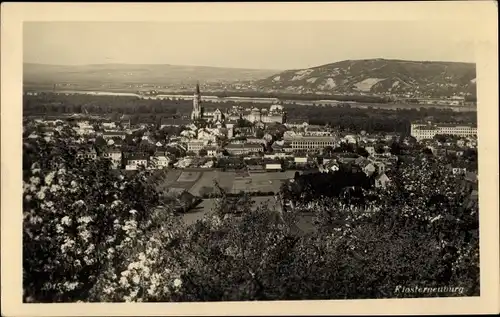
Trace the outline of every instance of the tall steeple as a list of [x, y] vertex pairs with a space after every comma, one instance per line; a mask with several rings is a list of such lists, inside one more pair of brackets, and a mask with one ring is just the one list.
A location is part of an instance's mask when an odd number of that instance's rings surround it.
[[203, 114], [203, 110], [201, 104], [201, 95], [200, 91], [199, 82], [197, 82], [196, 87], [196, 89], [193, 98], [193, 110], [191, 114], [191, 119], [193, 120], [197, 120], [202, 118]]

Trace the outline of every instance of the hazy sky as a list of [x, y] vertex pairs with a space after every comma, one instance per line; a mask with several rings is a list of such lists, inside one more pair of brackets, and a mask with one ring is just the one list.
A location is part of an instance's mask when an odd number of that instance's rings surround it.
[[449, 21], [442, 22], [380, 21], [367, 22], [353, 21], [313, 21], [309, 22], [285, 21], [267, 22], [254, 21], [250, 22], [41, 22], [24, 22], [24, 62], [64, 65], [118, 63], [193, 65], [252, 68], [277, 69], [306, 68], [348, 59], [385, 58], [416, 60], [474, 62], [473, 25]]

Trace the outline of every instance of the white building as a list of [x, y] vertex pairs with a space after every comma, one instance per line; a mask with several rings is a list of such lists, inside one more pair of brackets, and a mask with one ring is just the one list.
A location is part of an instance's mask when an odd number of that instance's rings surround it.
[[210, 146], [206, 148], [207, 152], [207, 156], [213, 157], [217, 156], [217, 147], [211, 146]]
[[207, 141], [201, 140], [191, 140], [187, 142], [187, 151], [189, 152], [193, 152], [197, 154], [198, 154], [200, 150], [204, 148], [208, 143]]
[[127, 159], [125, 169], [128, 170], [137, 170], [140, 166], [147, 167], [148, 163], [148, 161], [147, 157], [139, 155], [137, 156], [132, 156]]
[[102, 124], [101, 124], [103, 128], [108, 129], [115, 129], [116, 127], [116, 126], [115, 122], [102, 122]]
[[344, 141], [344, 142], [352, 144], [356, 144], [358, 140], [358, 137], [355, 135], [346, 135], [346, 137], [345, 135], [343, 139]]
[[156, 152], [154, 156], [150, 157], [150, 161], [152, 162], [151, 167], [153, 169], [164, 169], [168, 167], [171, 161], [165, 154], [165, 152]]
[[473, 125], [461, 124], [447, 124], [415, 123], [411, 123], [411, 136], [415, 137], [418, 141], [426, 139], [432, 139], [436, 135], [452, 135], [456, 136], [465, 137], [477, 136], [477, 126]]

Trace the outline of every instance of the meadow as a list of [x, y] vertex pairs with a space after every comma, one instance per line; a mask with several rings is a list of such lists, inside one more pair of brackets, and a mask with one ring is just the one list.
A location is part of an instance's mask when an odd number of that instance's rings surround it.
[[160, 186], [164, 188], [179, 189], [184, 189], [196, 196], [201, 196], [206, 193], [210, 193], [214, 191], [214, 184], [215, 180], [227, 193], [237, 193], [241, 191], [248, 192], [278, 192], [283, 181], [294, 177], [294, 171], [278, 172], [265, 172], [244, 174], [233, 172], [225, 172], [213, 170], [209, 171], [193, 171], [169, 170], [161, 185]]

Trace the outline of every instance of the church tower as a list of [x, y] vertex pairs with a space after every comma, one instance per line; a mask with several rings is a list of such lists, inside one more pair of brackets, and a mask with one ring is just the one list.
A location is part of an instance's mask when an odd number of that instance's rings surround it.
[[203, 114], [203, 109], [201, 105], [201, 95], [200, 90], [199, 83], [197, 83], [196, 88], [193, 99], [193, 109], [191, 115], [191, 119], [193, 120], [197, 120], [202, 118]]

